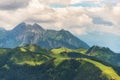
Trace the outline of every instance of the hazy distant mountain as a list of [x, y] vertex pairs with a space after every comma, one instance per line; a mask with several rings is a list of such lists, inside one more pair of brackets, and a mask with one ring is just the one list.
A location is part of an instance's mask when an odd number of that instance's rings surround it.
[[51, 48], [64, 47], [73, 48], [71, 49], [78, 48], [84, 48], [88, 49], [89, 47], [86, 43], [82, 41], [73, 35], [68, 31], [64, 30], [57, 31], [53, 30], [47, 30], [43, 29], [40, 25], [36, 24], [36, 23], [32, 25], [28, 24], [27, 24], [23, 22], [24, 23], [21, 23], [14, 28], [13, 30], [9, 31], [7, 31], [7, 35], [5, 36], [4, 37], [4, 38], [0, 40], [0, 47], [11, 48], [13, 48], [19, 46], [23, 46], [29, 44], [35, 44], [39, 45], [44, 48]]
[[4, 28], [0, 27], [0, 31], [6, 31]]
[[3, 28], [1, 26], [0, 28], [0, 39], [1, 39], [5, 36], [7, 35], [5, 35], [7, 31]]

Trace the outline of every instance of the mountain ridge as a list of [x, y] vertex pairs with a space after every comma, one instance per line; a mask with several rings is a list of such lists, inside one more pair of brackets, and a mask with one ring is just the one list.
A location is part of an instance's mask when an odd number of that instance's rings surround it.
[[[86, 56], [87, 57], [82, 57], [82, 53], [76, 53], [81, 55], [81, 56], [74, 57], [72, 58], [64, 56], [57, 56], [62, 53], [61, 52], [53, 55], [53, 53], [49, 50], [47, 50], [35, 45], [26, 45], [28, 46], [13, 48], [15, 49], [0, 49], [0, 68], [1, 66], [0, 78], [6, 80], [16, 79], [19, 80], [82, 80], [119, 80], [120, 78], [120, 77], [112, 67], [104, 64], [98, 61], [92, 59]], [[66, 50], [65, 48], [61, 48], [62, 50], [65, 49], [65, 52]], [[71, 53], [76, 54], [75, 52], [73, 52]], [[69, 54], [69, 50], [68, 53], [65, 54]]]
[[0, 47], [13, 48], [19, 46], [23, 46], [29, 44], [36, 44], [45, 48], [52, 48], [63, 47], [74, 48], [78, 48], [80, 47], [88, 49], [89, 47], [85, 42], [79, 39], [71, 33], [69, 31], [63, 30], [63, 29], [59, 31], [53, 30], [47, 30], [43, 28], [39, 25], [36, 23], [32, 24], [34, 25], [24, 23], [24, 22], [21, 23], [16, 26], [16, 27], [9, 31], [7, 31], [7, 36], [4, 37], [0, 42], [3, 42], [1, 43], [0, 43]]
[[120, 57], [119, 59], [120, 55], [120, 54], [114, 52], [108, 48], [106, 47], [92, 46], [91, 49], [90, 47], [86, 53], [87, 55], [96, 57], [97, 58], [107, 62], [114, 65], [119, 66], [120, 66]]

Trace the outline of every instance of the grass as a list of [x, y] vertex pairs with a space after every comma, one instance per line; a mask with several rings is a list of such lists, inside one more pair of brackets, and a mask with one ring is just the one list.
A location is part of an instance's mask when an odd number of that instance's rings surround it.
[[81, 48], [77, 49], [74, 51], [84, 54], [87, 52], [87, 49]]
[[63, 48], [53, 49], [51, 51], [54, 56], [57, 56], [61, 54], [59, 53], [67, 52], [67, 53], [71, 52], [82, 53], [80, 54], [85, 54], [87, 50], [83, 48], [81, 48], [74, 50], [67, 48], [61, 47]]
[[24, 48], [20, 48], [20, 49], [22, 52], [26, 52], [28, 51]]
[[9, 69], [11, 68], [6, 64], [1, 68], [4, 68], [8, 70]]
[[23, 61], [25, 62], [20, 62], [16, 64], [22, 65], [27, 64], [33, 66], [39, 65], [43, 63], [42, 61], [37, 62], [33, 61]]
[[[88, 62], [93, 64], [101, 70], [103, 75], [105, 75], [110, 79], [120, 80], [120, 76], [114, 71], [112, 67], [106, 66], [96, 61], [90, 59], [84, 58], [83, 59]], [[78, 51], [83, 54], [87, 51], [85, 49], [81, 49], [73, 50], [66, 48], [60, 48], [58, 49], [52, 49], [52, 53], [56, 55], [56, 58], [54, 62], [55, 64], [55, 66], [57, 66], [62, 62], [67, 59], [71, 59], [70, 58], [66, 58], [58, 55], [61, 53], [64, 52], [77, 52], [75, 51], [79, 52]], [[78, 60], [82, 58], [77, 58]]]
[[0, 54], [7, 54], [8, 50], [6, 49], [0, 49]]
[[[103, 75], [107, 76], [109, 80], [120, 80], [120, 76], [112, 69], [114, 68], [101, 64], [101, 63], [90, 59], [84, 58], [74, 58], [77, 60], [82, 60], [90, 63], [94, 65], [101, 70]], [[51, 50], [52, 54], [56, 59], [54, 61], [55, 66], [57, 66], [61, 64], [64, 60], [70, 60], [71, 58], [65, 56], [61, 56], [60, 53], [65, 52], [78, 52], [83, 54], [87, 51], [84, 49], [80, 49], [74, 50], [66, 48], [59, 48], [57, 49], [53, 49]], [[30, 55], [30, 61], [28, 56], [27, 55], [28, 60], [27, 61], [25, 55], [24, 57], [24, 54], [20, 60], [23, 58], [24, 59], [26, 59], [25, 60], [21, 62], [17, 61], [19, 62], [15, 62], [20, 65], [28, 64], [29, 65], [33, 66], [40, 65], [46, 61], [43, 61], [41, 56], [38, 54], [37, 53], [35, 57], [32, 57], [31, 57], [33, 54]], [[35, 51], [35, 47], [33, 46], [31, 46], [30, 49], [31, 52], [34, 52]], [[19, 49], [23, 52], [27, 52], [28, 50], [25, 48], [21, 48]], [[6, 65], [3, 67], [9, 69], [9, 66]], [[42, 56], [45, 57], [47, 59], [49, 59], [49, 57], [45, 55]], [[41, 60], [40, 61], [36, 61], [36, 59], [40, 59], [41, 57]], [[2, 51], [5, 52], [5, 50]], [[15, 59], [14, 61], [16, 61]], [[32, 61], [31, 59], [32, 58]]]
[[30, 51], [33, 52], [35, 51], [35, 46], [34, 45], [30, 45]]
[[107, 75], [107, 76], [109, 79], [120, 80], [120, 76], [118, 75], [117, 74], [113, 69], [112, 67], [106, 66], [96, 61], [95, 61], [88, 59], [83, 59], [86, 60], [88, 62], [92, 63], [93, 64], [101, 70], [103, 74]]
[[[102, 64], [96, 61], [90, 59], [84, 58], [76, 58], [76, 60], [83, 60], [92, 64], [99, 68], [102, 72], [102, 75], [108, 76], [106, 77], [110, 80], [120, 80], [120, 76], [113, 70], [113, 68]], [[60, 58], [56, 58], [54, 61], [55, 66], [57, 66], [65, 60], [69, 60], [71, 58], [67, 58], [59, 57]]]
[[59, 54], [63, 52], [73, 52], [73, 50], [66, 48], [59, 48], [57, 49], [53, 49], [50, 51], [54, 54]]
[[65, 60], [69, 59], [71, 58], [56, 58], [54, 61], [55, 66], [57, 66]]

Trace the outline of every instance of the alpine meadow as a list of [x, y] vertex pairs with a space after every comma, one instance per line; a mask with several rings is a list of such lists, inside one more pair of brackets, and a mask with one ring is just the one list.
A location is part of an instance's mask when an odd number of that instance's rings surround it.
[[119, 44], [120, 36], [120, 1], [118, 0], [62, 0], [6, 0], [1, 0], [0, 3], [0, 80], [120, 80], [120, 42]]

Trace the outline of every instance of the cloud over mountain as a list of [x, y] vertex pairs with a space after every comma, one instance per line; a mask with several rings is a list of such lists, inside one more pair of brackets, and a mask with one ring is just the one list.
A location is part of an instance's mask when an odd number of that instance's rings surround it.
[[[110, 2], [106, 0], [107, 1], [99, 0], [94, 1], [82, 0], [65, 0], [64, 2], [59, 0], [54, 0], [50, 1], [46, 0], [18, 0], [20, 1], [12, 0], [13, 1], [7, 0], [1, 0], [0, 5], [0, 10], [1, 16], [0, 14], [1, 19], [0, 26], [2, 26], [6, 28], [6, 29], [10, 29], [14, 27], [17, 24], [23, 21], [25, 21], [29, 23], [35, 22], [39, 23], [47, 28], [52, 28], [59, 29], [63, 28], [68, 29], [74, 33], [80, 35], [94, 30], [95, 31], [111, 33], [119, 35], [120, 30], [119, 32], [120, 19], [119, 21], [120, 15], [119, 17], [120, 9], [119, 11], [120, 6], [119, 1], [110, 1]], [[102, 6], [97, 6], [89, 7], [90, 6], [85, 3], [94, 4], [99, 4]], [[98, 19], [96, 23], [95, 21], [94, 23], [95, 17], [99, 17], [99, 19], [97, 18]], [[80, 6], [70, 6], [73, 4], [77, 4]], [[60, 5], [65, 6], [63, 7], [57, 7]], [[86, 4], [86, 6], [81, 6], [84, 4]], [[51, 8], [51, 5], [55, 5], [57, 6], [52, 6]], [[100, 30], [103, 29], [104, 27], [104, 30]], [[113, 3], [114, 4], [112, 4], [109, 3]], [[101, 26], [103, 27], [98, 27]], [[107, 27], [110, 26], [112, 27]], [[88, 7], [86, 7], [87, 5]], [[113, 29], [114, 27], [114, 31]], [[103, 20], [105, 21], [102, 21]], [[97, 23], [99, 24], [96, 24]], [[49, 25], [50, 24], [52, 25]], [[109, 25], [106, 25], [107, 24]]]

